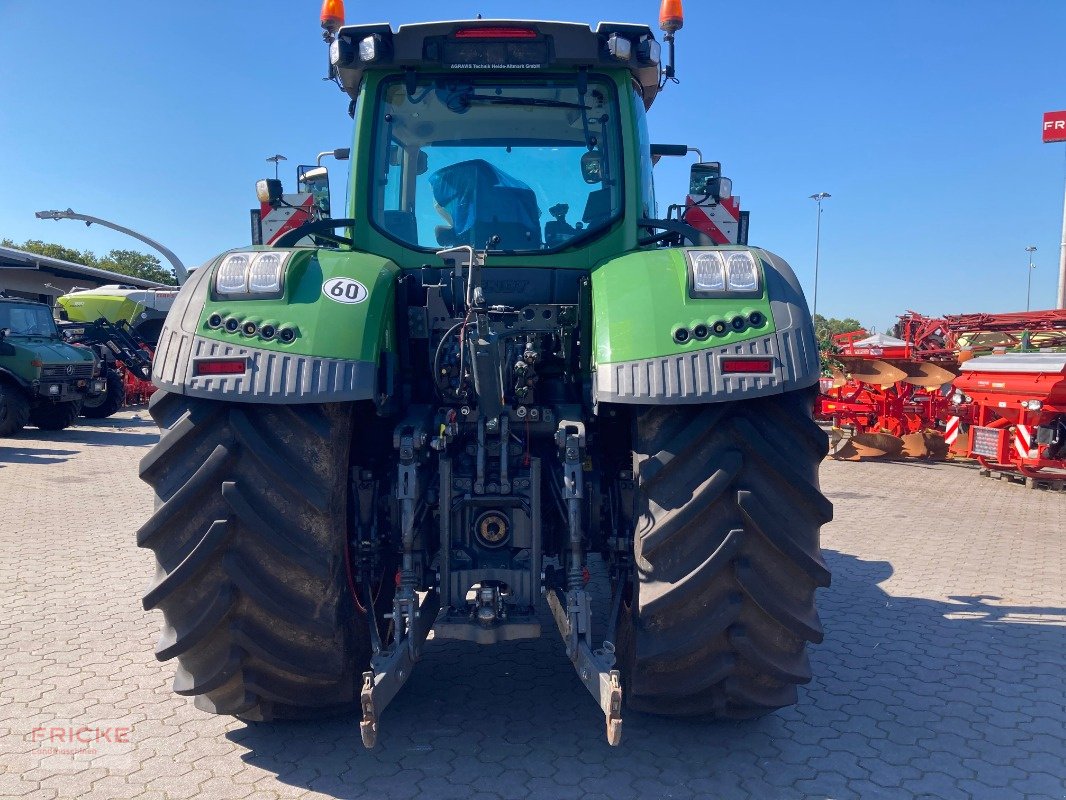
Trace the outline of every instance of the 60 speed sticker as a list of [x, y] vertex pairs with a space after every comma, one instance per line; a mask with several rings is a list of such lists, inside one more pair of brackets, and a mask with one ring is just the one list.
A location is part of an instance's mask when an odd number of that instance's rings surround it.
[[328, 280], [323, 283], [322, 291], [324, 295], [334, 301], [346, 304], [356, 304], [365, 301], [369, 295], [365, 286], [357, 280], [343, 277], [336, 277]]

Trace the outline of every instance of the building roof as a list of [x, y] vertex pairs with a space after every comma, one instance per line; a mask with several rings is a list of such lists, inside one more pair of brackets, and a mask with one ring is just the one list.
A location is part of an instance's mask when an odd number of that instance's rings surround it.
[[91, 278], [97, 281], [120, 284], [140, 288], [172, 288], [160, 283], [60, 259], [13, 248], [0, 246], [0, 269], [21, 269], [40, 270], [70, 279]]

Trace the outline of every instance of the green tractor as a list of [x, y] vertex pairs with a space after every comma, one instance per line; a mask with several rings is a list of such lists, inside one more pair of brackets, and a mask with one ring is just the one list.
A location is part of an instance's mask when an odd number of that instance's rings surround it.
[[[811, 674], [805, 644], [823, 639], [813, 595], [831, 579], [819, 549], [819, 530], [833, 512], [817, 481], [828, 438], [811, 419], [820, 361], [810, 316], [796, 275], [780, 257], [746, 244], [716, 245], [686, 220], [686, 206], [658, 217], [652, 172], [655, 155], [685, 155], [688, 147], [651, 144], [645, 114], [673, 72], [673, 36], [682, 20], [666, 14], [668, 61], [645, 25], [479, 20], [404, 25], [342, 25], [336, 13], [324, 13], [333, 77], [348, 95], [354, 130], [346, 217], [309, 220], [267, 246], [230, 250], [193, 274], [173, 303], [155, 354], [151, 411], [163, 434], [140, 468], [157, 497], [156, 511], [138, 532], [138, 543], [155, 551], [159, 571], [143, 602], [166, 620], [155, 656], [179, 661], [173, 689], [206, 710], [257, 722], [359, 709], [364, 744], [374, 746], [381, 713], [410, 675], [429, 635], [486, 645], [541, 636], [544, 601], [578, 675], [604, 712], [609, 742], [620, 740], [623, 707], [670, 716], [752, 717], [791, 704]], [[696, 205], [721, 200], [728, 180], [703, 163], [692, 166]], [[283, 203], [280, 183], [267, 179], [257, 187], [264, 202]]]
[[51, 310], [47, 305], [27, 300], [0, 296], [0, 437], [18, 433], [28, 423], [44, 430], [61, 430], [71, 425], [80, 412], [83, 401], [88, 393], [104, 391], [104, 382], [98, 377], [99, 365], [91, 349], [68, 344], [61, 336], [53, 319]]
[[110, 417], [126, 405], [127, 401], [134, 402], [151, 394], [154, 389], [150, 384], [151, 350], [157, 343], [164, 320], [177, 294], [177, 289], [141, 289], [131, 286], [112, 284], [93, 289], [74, 291], [57, 298], [55, 311], [61, 332], [68, 341], [92, 348], [100, 358], [104, 392], [89, 392], [83, 400], [81, 412], [84, 417], [99, 419]]
[[93, 323], [102, 318], [113, 324], [125, 324], [149, 345], [154, 347], [158, 340], [164, 320], [177, 294], [177, 289], [142, 289], [131, 286], [113, 284], [91, 289], [74, 291], [57, 298], [57, 311], [61, 320], [79, 323]]

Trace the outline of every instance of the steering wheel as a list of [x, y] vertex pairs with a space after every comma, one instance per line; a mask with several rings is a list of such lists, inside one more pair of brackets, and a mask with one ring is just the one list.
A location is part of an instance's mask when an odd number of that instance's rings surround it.
[[281, 236], [273, 245], [277, 247], [293, 247], [301, 239], [307, 236], [313, 236], [327, 240], [346, 247], [354, 247], [353, 239], [332, 233], [335, 228], [348, 227], [356, 224], [359, 220], [348, 218], [340, 219], [324, 219], [305, 223]]

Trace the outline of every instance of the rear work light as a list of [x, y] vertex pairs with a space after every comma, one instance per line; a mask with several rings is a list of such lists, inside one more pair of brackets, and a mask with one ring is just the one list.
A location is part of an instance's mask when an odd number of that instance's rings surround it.
[[235, 375], [244, 374], [247, 370], [247, 359], [240, 358], [238, 359], [222, 359], [200, 360], [194, 361], [194, 374], [197, 376], [214, 375]]
[[769, 374], [773, 372], [773, 360], [761, 358], [723, 358], [721, 361], [721, 369], [723, 374], [755, 373], [756, 374]]
[[455, 38], [460, 39], [538, 39], [538, 33], [535, 29], [511, 27], [478, 27], [459, 29], [455, 34]]

